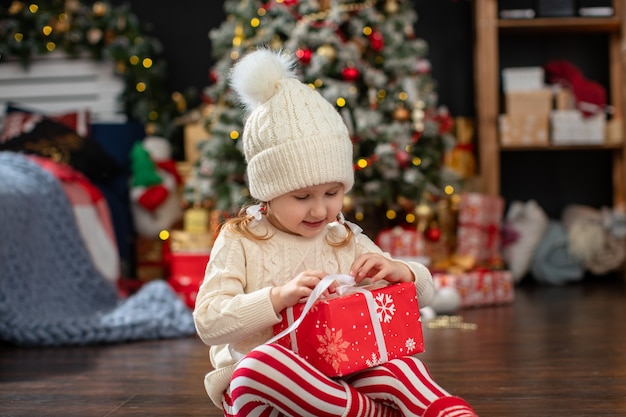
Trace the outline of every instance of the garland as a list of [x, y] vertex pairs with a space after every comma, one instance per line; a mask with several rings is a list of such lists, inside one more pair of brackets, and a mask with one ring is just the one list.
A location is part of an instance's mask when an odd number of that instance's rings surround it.
[[89, 56], [95, 60], [112, 60], [115, 64], [115, 73], [124, 79], [125, 89], [121, 97], [124, 113], [131, 119], [139, 121], [145, 125], [147, 134], [156, 134], [169, 137], [174, 127], [173, 120], [186, 110], [188, 100], [180, 93], [168, 94], [164, 86], [166, 67], [164, 62], [157, 59], [162, 49], [158, 40], [143, 33], [138, 18], [130, 12], [128, 5], [112, 7], [107, 2], [97, 1], [92, 6], [83, 5], [80, 0], [60, 0], [26, 3], [14, 0], [8, 9], [0, 10], [0, 62], [17, 59], [26, 68], [32, 63], [33, 59], [59, 50], [64, 52], [70, 57]]

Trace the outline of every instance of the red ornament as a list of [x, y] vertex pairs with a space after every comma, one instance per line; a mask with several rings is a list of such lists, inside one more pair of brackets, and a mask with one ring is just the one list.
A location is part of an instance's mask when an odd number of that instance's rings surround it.
[[382, 50], [384, 46], [384, 41], [382, 33], [377, 31], [373, 31], [375, 32], [372, 32], [370, 36], [369, 35], [370, 44], [373, 50], [377, 51], [377, 52]]
[[441, 230], [437, 227], [429, 227], [425, 233], [426, 238], [432, 242], [438, 242], [441, 237]]
[[284, 0], [283, 3], [284, 5], [288, 6], [292, 6], [297, 4], [298, 2], [298, 0]]
[[395, 158], [399, 166], [404, 168], [408, 166], [411, 159], [411, 158], [410, 154], [403, 150], [397, 150], [395, 154]]
[[209, 80], [211, 84], [215, 84], [218, 80], [218, 75], [217, 71], [213, 70], [210, 70], [208, 76]]
[[302, 64], [307, 65], [310, 63], [312, 55], [312, 51], [309, 49], [299, 49], [296, 51], [296, 55]]
[[416, 65], [416, 70], [418, 74], [429, 74], [431, 71], [431, 64], [429, 60], [422, 58], [417, 60]]
[[355, 67], [347, 67], [342, 70], [342, 76], [345, 81], [351, 81], [349, 82], [355, 81], [359, 78], [360, 74], [359, 70]]

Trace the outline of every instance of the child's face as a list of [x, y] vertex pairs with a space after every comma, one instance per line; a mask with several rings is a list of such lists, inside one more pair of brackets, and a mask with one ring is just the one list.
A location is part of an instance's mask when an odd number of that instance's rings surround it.
[[282, 195], [272, 200], [268, 206], [268, 219], [278, 228], [286, 232], [307, 237], [311, 237], [321, 233], [326, 224], [336, 220], [342, 206], [344, 194], [344, 186], [340, 183], [330, 183], [305, 188]]

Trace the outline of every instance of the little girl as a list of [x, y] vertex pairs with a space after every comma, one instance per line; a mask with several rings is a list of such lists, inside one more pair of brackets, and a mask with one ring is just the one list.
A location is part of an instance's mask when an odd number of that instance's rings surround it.
[[[426, 306], [434, 294], [434, 284], [427, 268], [418, 263], [395, 260], [381, 250], [355, 225], [344, 221], [341, 211], [344, 194], [353, 187], [352, 144], [346, 127], [337, 111], [320, 94], [295, 78], [293, 58], [262, 49], [244, 56], [231, 72], [231, 85], [249, 111], [244, 130], [243, 141], [250, 195], [261, 203], [249, 207], [237, 217], [225, 223], [216, 239], [196, 301], [194, 317], [199, 336], [210, 347], [210, 360], [214, 369], [205, 376], [205, 386], [211, 400], [229, 416], [352, 416], [395, 416], [462, 417], [476, 415], [465, 401], [449, 394], [434, 382], [423, 364], [415, 357], [407, 356], [340, 378], [328, 378], [294, 352], [278, 345], [264, 343], [273, 337], [272, 327], [281, 321], [281, 311], [305, 298], [327, 274], [349, 273], [357, 283], [364, 281], [415, 282], [420, 306]], [[335, 284], [327, 291], [334, 292]]]

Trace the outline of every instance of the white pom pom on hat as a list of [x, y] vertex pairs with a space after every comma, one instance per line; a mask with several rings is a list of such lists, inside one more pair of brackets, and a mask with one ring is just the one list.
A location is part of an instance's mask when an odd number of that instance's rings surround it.
[[352, 145], [346, 125], [337, 110], [316, 91], [296, 79], [295, 60], [287, 54], [260, 49], [243, 57], [233, 68], [230, 75], [230, 84], [249, 113], [244, 126], [243, 141], [244, 152], [247, 163], [247, 174], [251, 196], [261, 201], [267, 201], [289, 192], [315, 185], [338, 182], [343, 184], [346, 192], [353, 188], [354, 174], [352, 162]]

